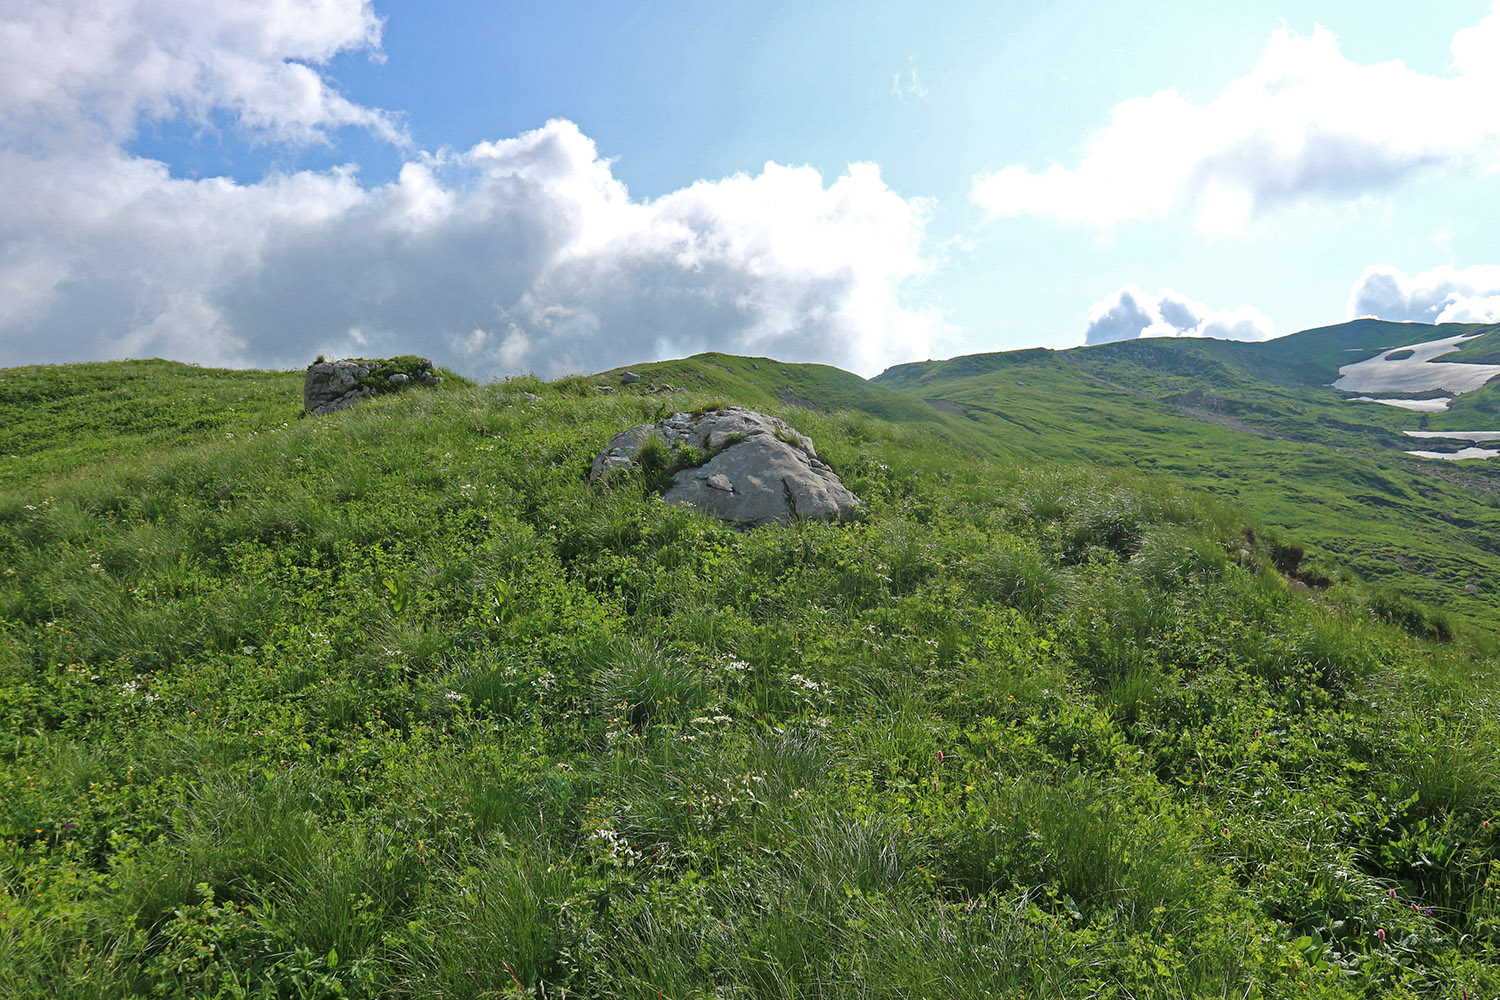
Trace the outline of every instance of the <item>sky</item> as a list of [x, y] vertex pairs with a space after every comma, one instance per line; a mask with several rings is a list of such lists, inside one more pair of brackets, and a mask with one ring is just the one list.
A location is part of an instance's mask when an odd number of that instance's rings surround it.
[[228, 367], [300, 368], [316, 357], [422, 354], [476, 378], [592, 371], [711, 350], [831, 364], [868, 376], [903, 361], [1042, 346], [1057, 349], [1150, 335], [1265, 339], [1364, 315], [1423, 322], [1500, 320], [1500, 2], [1282, 2], [928, 3], [871, 0], [671, 2], [416, 0], [0, 0], [0, 366], [149, 357]]

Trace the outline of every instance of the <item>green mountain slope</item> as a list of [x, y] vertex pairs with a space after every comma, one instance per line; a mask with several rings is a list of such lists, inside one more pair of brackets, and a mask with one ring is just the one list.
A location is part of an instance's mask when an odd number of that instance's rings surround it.
[[[1229, 509], [1152, 477], [981, 455], [973, 440], [1008, 451], [1022, 418], [952, 414], [828, 369], [702, 357], [640, 371], [643, 382], [601, 394], [606, 378], [464, 386], [385, 397], [327, 418], [279, 421], [271, 394], [243, 407], [240, 381], [298, 389], [291, 377], [216, 372], [163, 405], [225, 404], [212, 424], [161, 439], [114, 420], [108, 393], [73, 394], [81, 427], [116, 427], [113, 456], [87, 460], [58, 438], [22, 458], [32, 471], [0, 490], [0, 995], [56, 997], [1358, 996], [1500, 991], [1500, 764], [1500, 687], [1493, 644], [1428, 615], [1348, 585], [1301, 592], [1276, 568], [1290, 559]], [[658, 499], [639, 477], [596, 489], [582, 473], [612, 433], [663, 411], [737, 401], [770, 408], [806, 434], [864, 503], [856, 521], [736, 532]], [[1051, 356], [1017, 370], [1069, 391], [1079, 415], [1098, 380]], [[1098, 392], [1102, 414], [1128, 412]]]
[[1447, 413], [1420, 413], [1379, 404], [1352, 402], [1329, 386], [1341, 367], [1390, 347], [1462, 334], [1478, 337], [1463, 347], [1487, 350], [1500, 339], [1495, 327], [1357, 322], [1259, 344], [1164, 339], [1126, 342], [1060, 352], [1034, 351], [898, 366], [877, 377], [874, 383], [961, 407], [974, 428], [1038, 459], [1140, 469], [1213, 492], [1315, 553], [1359, 574], [1490, 628], [1500, 626], [1500, 467], [1482, 461], [1442, 462], [1404, 454], [1430, 445], [1403, 432], [1499, 429], [1500, 388], [1493, 384], [1458, 397]]
[[1325, 386], [1337, 379], [1339, 367], [1382, 351], [1403, 345], [1457, 336], [1481, 338], [1464, 345], [1460, 352], [1446, 356], [1442, 360], [1478, 363], [1495, 352], [1500, 340], [1495, 334], [1500, 327], [1481, 324], [1451, 324], [1433, 325], [1361, 319], [1341, 324], [1304, 331], [1262, 343], [1246, 344], [1219, 342], [1216, 349], [1232, 356], [1249, 371], [1264, 379], [1317, 387]]
[[254, 433], [277, 427], [301, 414], [300, 391], [303, 373], [239, 372], [154, 360], [132, 362], [23, 367], [0, 370], [0, 484], [17, 484], [39, 475], [51, 475], [111, 456], [133, 455], [211, 439], [215, 435]]
[[[983, 452], [990, 443], [963, 423], [946, 419], [944, 414], [908, 394], [874, 384], [854, 374], [830, 366], [781, 362], [768, 358], [742, 357], [717, 353], [704, 353], [685, 359], [642, 364], [580, 379], [581, 384], [619, 386], [619, 376], [628, 370], [642, 377], [643, 382], [630, 390], [634, 395], [667, 386], [707, 395], [717, 394], [745, 405], [760, 407], [788, 407], [825, 413], [861, 414], [930, 433], [956, 446]], [[671, 396], [660, 396], [660, 409], [675, 406], [677, 401]]]

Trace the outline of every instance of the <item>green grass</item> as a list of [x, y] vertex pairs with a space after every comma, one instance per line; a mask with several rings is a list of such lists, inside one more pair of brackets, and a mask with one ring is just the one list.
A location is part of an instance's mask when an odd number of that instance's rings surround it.
[[[658, 368], [642, 365], [643, 388], [601, 395], [590, 380], [514, 381], [384, 397], [327, 418], [297, 420], [294, 376], [186, 371], [162, 405], [203, 408], [204, 428], [140, 432], [71, 369], [56, 369], [79, 426], [114, 435], [106, 453], [40, 432], [0, 504], [0, 995], [64, 997], [531, 997], [1420, 996], [1500, 991], [1500, 770], [1492, 760], [1500, 698], [1493, 641], [1458, 621], [1443, 642], [1401, 600], [1342, 577], [1330, 590], [1298, 590], [1276, 565], [1289, 557], [1235, 511], [1163, 478], [986, 456], [972, 422], [820, 370], [740, 358], [666, 365], [686, 392], [649, 394]], [[673, 410], [736, 400], [772, 411], [808, 435], [863, 503], [856, 521], [737, 532], [660, 501], [644, 476], [589, 486], [588, 461], [616, 431]], [[801, 402], [779, 402], [753, 378], [771, 368]]]
[[50, 477], [101, 459], [129, 456], [132, 460], [156, 450], [274, 431], [300, 417], [302, 372], [233, 372], [157, 360], [0, 369], [0, 484], [12, 487]]
[[1493, 327], [1469, 325], [1427, 326], [1359, 321], [1328, 330], [1310, 331], [1261, 344], [1165, 339], [1126, 342], [1064, 352], [1031, 351], [901, 366], [876, 378], [876, 384], [959, 404], [971, 435], [988, 440], [987, 451], [1010, 458], [1133, 469], [1212, 493], [1239, 509], [1246, 521], [1308, 551], [1311, 577], [1327, 576], [1333, 565], [1369, 584], [1388, 586], [1440, 613], [1494, 630], [1500, 621], [1500, 467], [1483, 461], [1451, 463], [1413, 458], [1402, 452], [1422, 446], [1400, 432], [1410, 429], [1499, 430], [1500, 385], [1462, 396], [1447, 414], [1420, 414], [1379, 405], [1349, 403], [1325, 384], [1337, 375], [1337, 366], [1398, 343], [1466, 333], [1479, 336], [1466, 350], [1498, 341]]

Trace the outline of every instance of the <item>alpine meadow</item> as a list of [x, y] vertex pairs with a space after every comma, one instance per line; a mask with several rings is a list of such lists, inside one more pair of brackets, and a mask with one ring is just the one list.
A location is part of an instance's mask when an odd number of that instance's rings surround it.
[[[1483, 443], [1497, 388], [1449, 392], [1443, 413], [1366, 401], [1330, 385], [1354, 362], [1428, 363], [1408, 345], [1468, 337], [1444, 362], [1481, 365], [1500, 357], [1495, 327], [1423, 327], [1367, 321], [1257, 344], [1160, 339], [898, 366], [869, 381], [831, 367], [713, 353], [583, 377], [412, 385], [321, 417], [301, 417], [302, 372], [217, 370], [158, 360], [0, 369], [0, 996], [64, 998], [1199, 998], [1493, 997], [1500, 994], [1500, 493], [1489, 463], [1416, 456], [1440, 433]], [[859, 502], [851, 518], [739, 529], [661, 498], [661, 470], [624, 469], [594, 483], [589, 464], [622, 429], [734, 404], [773, 415], [804, 435]], [[1403, 393], [1428, 408], [1438, 392], [1424, 383]]]
[[1500, 1000], [1500, 32], [1500, 0], [1167, 2], [851, 0], [0, 0], [0, 1000]]

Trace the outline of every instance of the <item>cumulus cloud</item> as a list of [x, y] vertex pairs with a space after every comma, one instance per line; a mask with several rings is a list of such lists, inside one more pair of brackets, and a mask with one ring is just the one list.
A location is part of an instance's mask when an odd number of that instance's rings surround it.
[[166, 0], [49, 0], [45, 3], [6, 2], [0, 10], [0, 142], [7, 146], [77, 147], [129, 138], [142, 120], [185, 117], [203, 121], [215, 109], [228, 112], [240, 126], [271, 139], [307, 141], [343, 125], [369, 128], [394, 140], [400, 131], [391, 115], [351, 103], [330, 87], [316, 68], [341, 52], [378, 49], [381, 26], [368, 0], [218, 0], [205, 4]]
[[1396, 267], [1377, 265], [1367, 267], [1351, 289], [1347, 310], [1349, 318], [1372, 317], [1389, 320], [1430, 323], [1463, 322], [1500, 323], [1500, 266], [1486, 265], [1457, 268], [1445, 265], [1411, 276]]
[[[857, 164], [828, 180], [811, 168], [767, 164], [757, 173], [703, 181], [653, 200], [633, 199], [589, 138], [568, 120], [463, 151], [413, 152], [391, 184], [365, 185], [354, 168], [270, 175], [254, 183], [175, 177], [165, 165], [130, 155], [123, 142], [142, 117], [228, 111], [271, 141], [302, 141], [350, 123], [392, 137], [391, 117], [347, 103], [319, 76], [314, 64], [336, 52], [376, 46], [380, 27], [365, 3], [320, 0], [204, 5], [102, 0], [90, 6], [122, 34], [112, 42], [92, 31], [41, 86], [8, 89], [21, 74], [6, 57], [67, 33], [50, 13], [0, 13], [0, 168], [0, 364], [154, 355], [225, 365], [300, 366], [316, 354], [419, 352], [478, 376], [528, 370], [550, 375], [715, 349], [829, 363], [867, 373], [930, 352], [942, 318], [903, 305], [902, 288], [931, 267], [924, 248], [930, 206], [890, 190], [873, 164]], [[56, 114], [73, 125], [44, 147], [13, 140], [22, 119]], [[136, 47], [153, 57], [156, 69], [139, 69], [121, 51]]]
[[1073, 168], [1054, 163], [1039, 172], [1015, 164], [975, 178], [970, 197], [994, 217], [1032, 215], [1108, 228], [1127, 222], [1158, 219], [1182, 207], [1190, 211], [1201, 229], [1216, 234], [1236, 233], [1254, 216], [1270, 208], [1310, 198], [1354, 196], [1438, 165], [1488, 170], [1500, 165], [1500, 105], [1494, 99], [1500, 77], [1500, 2], [1480, 23], [1457, 33], [1452, 42], [1452, 72], [1440, 77], [1414, 71], [1399, 61], [1360, 65], [1343, 56], [1335, 34], [1319, 26], [1307, 37], [1282, 27], [1274, 31], [1257, 65], [1204, 105], [1171, 90], [1128, 100], [1113, 108], [1108, 123], [1086, 140], [1081, 161]]
[[0, 363], [156, 354], [211, 363], [291, 366], [317, 354], [423, 351], [478, 375], [530, 369], [548, 375], [715, 349], [825, 362], [872, 373], [895, 361], [926, 355], [940, 319], [902, 306], [899, 286], [928, 267], [922, 252], [928, 209], [889, 190], [873, 165], [856, 165], [827, 184], [813, 168], [767, 165], [757, 174], [701, 182], [652, 201], [633, 200], [589, 139], [570, 122], [556, 121], [519, 137], [410, 161], [392, 184], [366, 188], [352, 171], [277, 175], [255, 184], [173, 178], [162, 165], [125, 156], [38, 160], [0, 155], [0, 174], [28, 195], [0, 213], [0, 288], [22, 289], [0, 313]]
[[1215, 310], [1170, 289], [1164, 289], [1151, 296], [1132, 284], [1128, 284], [1091, 306], [1088, 325], [1083, 340], [1085, 346], [1149, 337], [1204, 337], [1218, 339], [1256, 341], [1270, 339], [1276, 335], [1270, 319], [1251, 306]]

